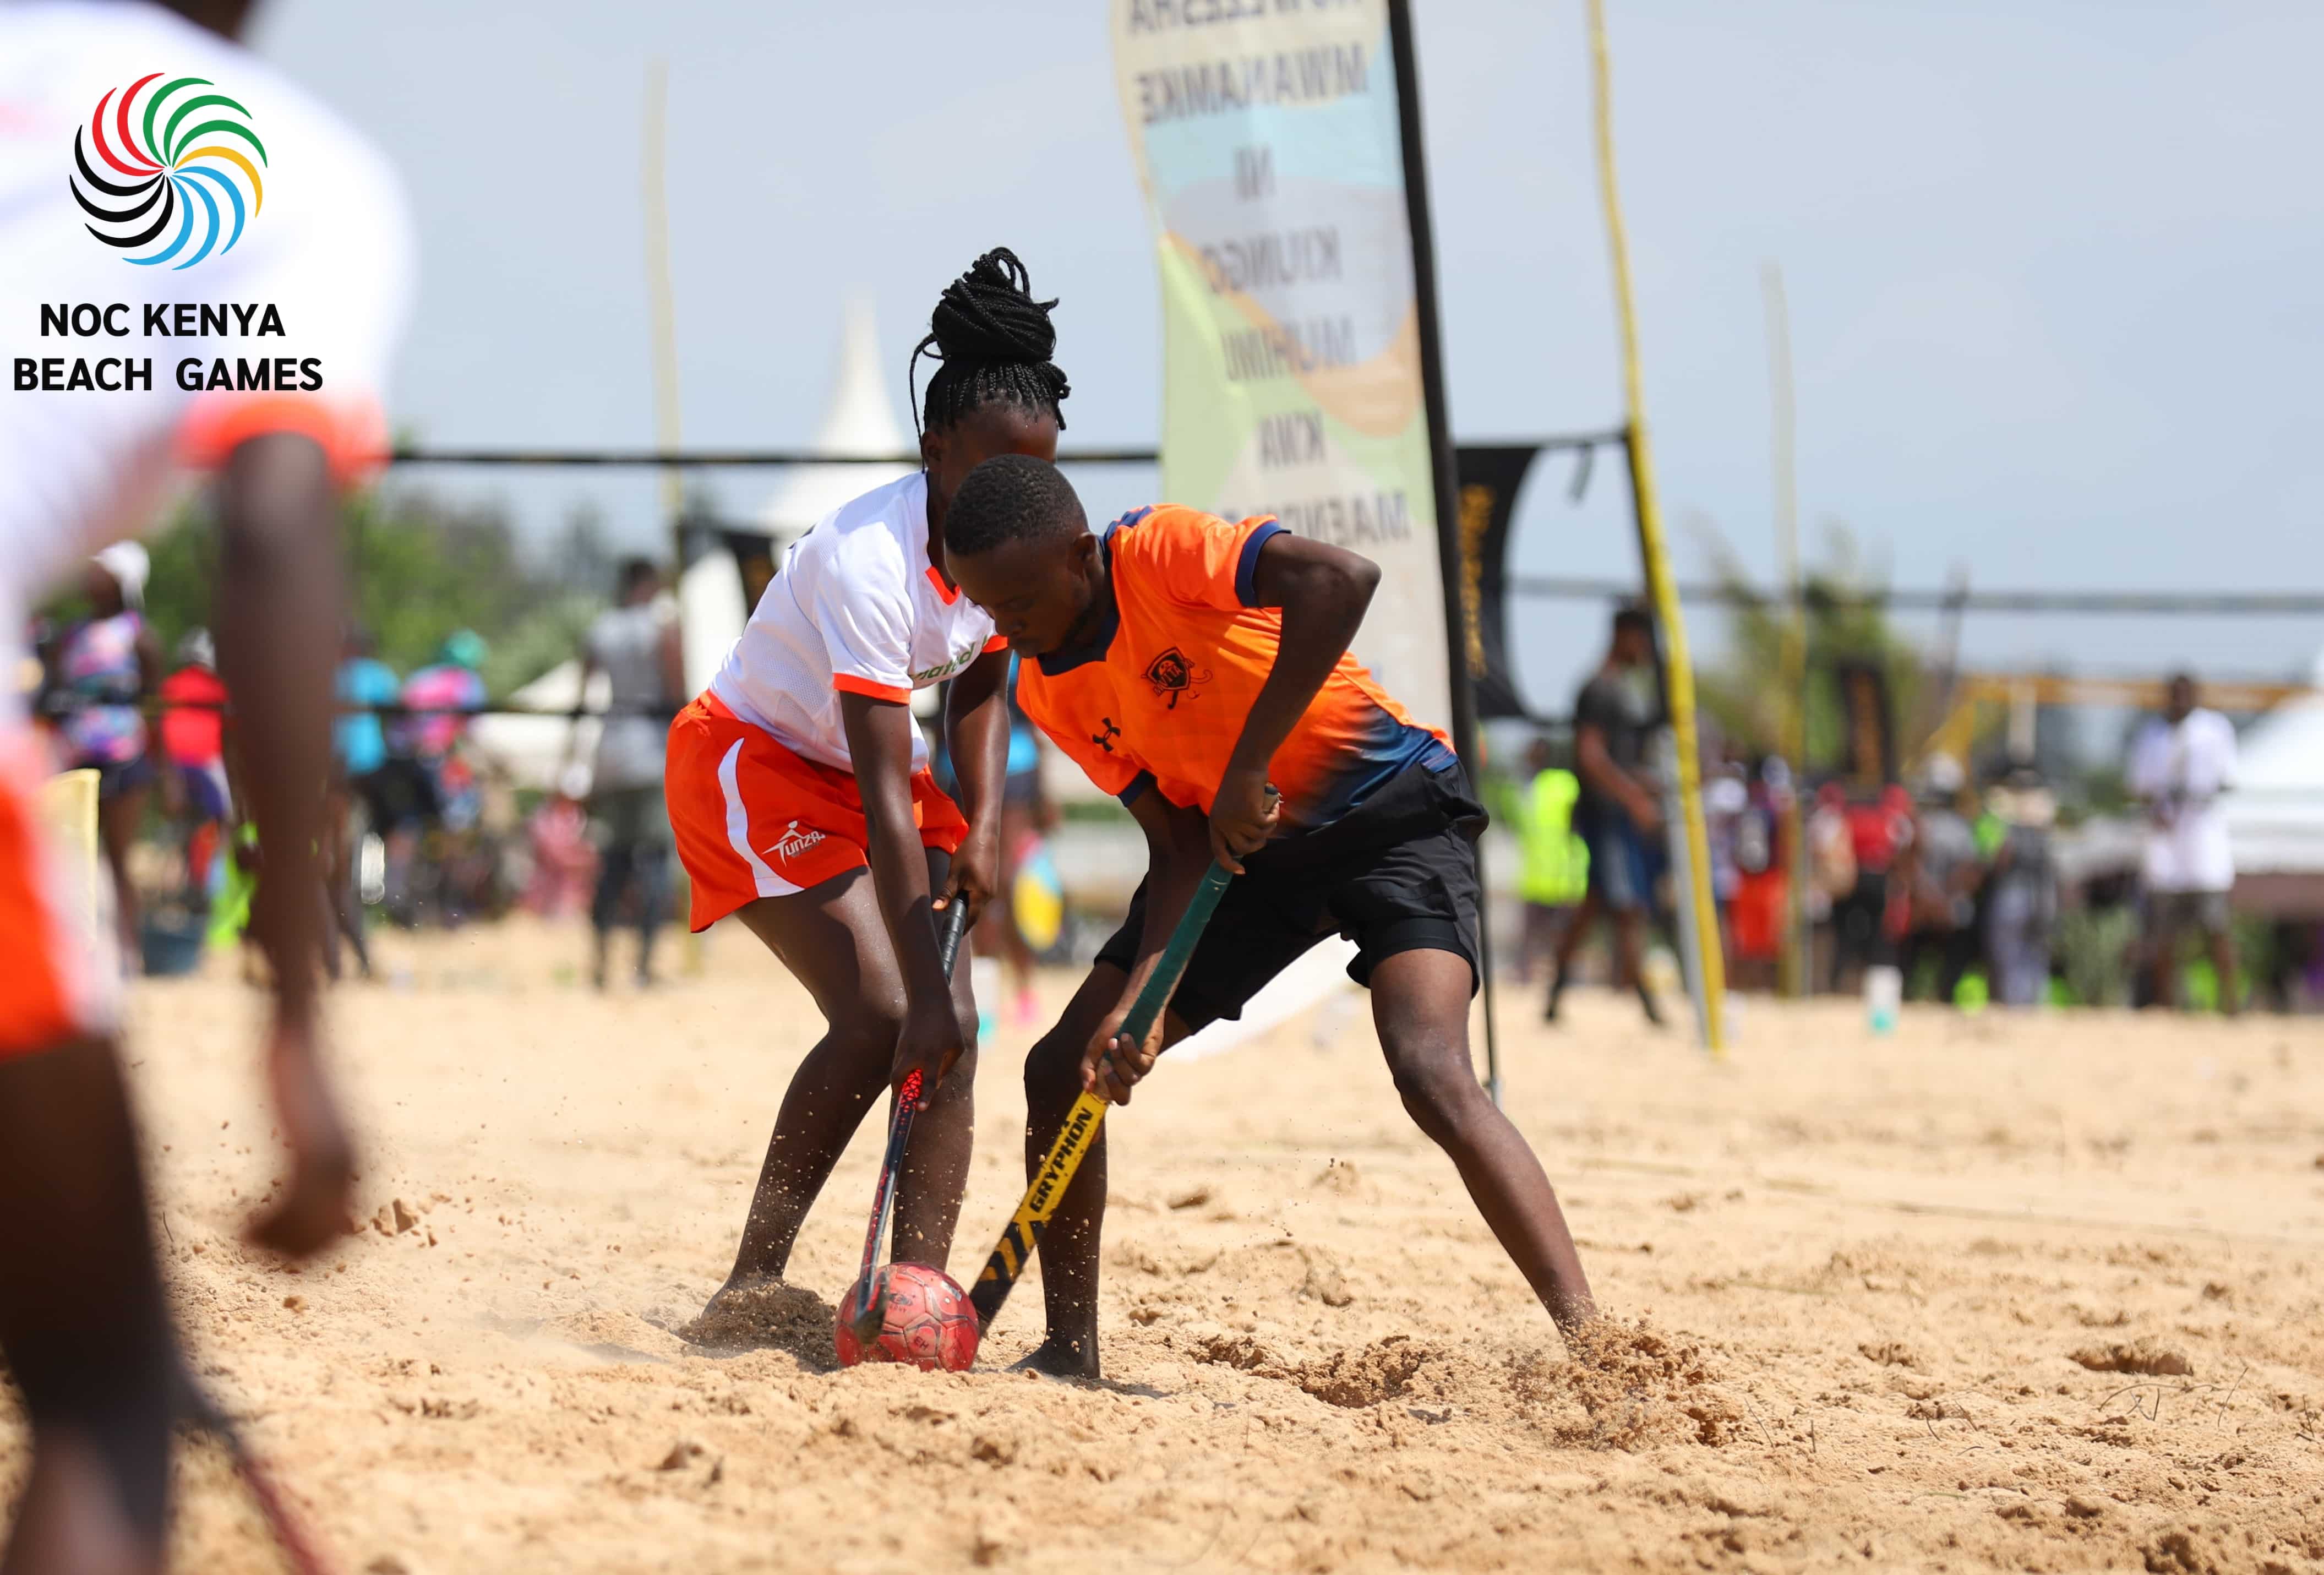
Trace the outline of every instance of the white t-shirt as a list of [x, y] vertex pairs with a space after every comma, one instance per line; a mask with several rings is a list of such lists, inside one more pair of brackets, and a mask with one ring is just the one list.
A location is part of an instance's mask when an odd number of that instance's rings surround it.
[[608, 676], [610, 714], [605, 718], [595, 757], [592, 782], [595, 789], [628, 789], [658, 786], [662, 783], [669, 712], [662, 660], [662, 646], [669, 625], [659, 606], [650, 602], [611, 608], [595, 618], [585, 639], [586, 654]]
[[[382, 398], [410, 294], [413, 251], [403, 194], [388, 164], [336, 116], [247, 51], [143, 0], [34, 0], [0, 5], [0, 644], [19, 639], [25, 609], [94, 549], [156, 523], [175, 472], [219, 461], [242, 438], [276, 428], [309, 431], [347, 474], [384, 447]], [[211, 177], [181, 176], [167, 192], [121, 172], [105, 155], [139, 168], [146, 105], [180, 77], [207, 80], [163, 102], [152, 139], [162, 141], [177, 111], [200, 95], [224, 95], [246, 114], [208, 106], [180, 123], [183, 154], [198, 143], [234, 147], [263, 185], [261, 194], [221, 155], [180, 162], [179, 170], [207, 164]], [[132, 251], [101, 244], [75, 194], [77, 134], [81, 156], [103, 181], [144, 190], [182, 212], [150, 246]], [[311, 361], [318, 389], [184, 389], [178, 379], [180, 361], [194, 360], [205, 382], [223, 359], [229, 378], [250, 382], [236, 364]], [[20, 359], [51, 363], [68, 382], [78, 361], [91, 378], [126, 382], [120, 362], [151, 360], [151, 388], [20, 389]], [[42, 306], [94, 308], [126, 333], [43, 334]], [[223, 335], [203, 333], [199, 307], [252, 309]], [[147, 332], [148, 307], [174, 327], [179, 306], [195, 308], [191, 336]], [[180, 257], [149, 266], [132, 262], [191, 226]], [[208, 115], [244, 121], [263, 152], [233, 134], [198, 131]], [[123, 96], [160, 71], [133, 99], [131, 147], [119, 147]], [[92, 120], [104, 104], [105, 149], [94, 146]], [[229, 247], [236, 203], [252, 204]], [[271, 306], [282, 332], [259, 334]], [[212, 254], [180, 268], [208, 237]]]
[[[852, 771], [838, 697], [844, 689], [899, 703], [963, 670], [984, 652], [1003, 647], [991, 618], [944, 580], [927, 556], [927, 477], [918, 472], [844, 503], [789, 547], [742, 634], [714, 677], [710, 690], [739, 717], [764, 728], [802, 758]], [[927, 745], [914, 728], [913, 770], [927, 766]]]
[[2197, 707], [2175, 725], [2158, 716], [2147, 723], [2134, 741], [2126, 775], [2130, 792], [2153, 806], [2161, 822], [2150, 828], [2144, 861], [2144, 881], [2149, 889], [2163, 892], [2221, 892], [2234, 886], [2235, 874], [2227, 824], [2218, 799], [2233, 785], [2237, 744], [2232, 726], [2218, 713]]

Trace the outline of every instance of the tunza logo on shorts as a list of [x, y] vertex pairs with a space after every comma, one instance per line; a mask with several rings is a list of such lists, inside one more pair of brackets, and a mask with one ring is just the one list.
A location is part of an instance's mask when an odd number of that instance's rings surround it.
[[232, 250], [263, 202], [261, 170], [268, 159], [245, 107], [203, 78], [155, 72], [101, 97], [88, 124], [75, 132], [70, 184], [93, 236], [135, 265], [183, 269]]
[[813, 829], [802, 830], [797, 819], [788, 823], [783, 834], [765, 852], [766, 855], [782, 861], [791, 860], [817, 845], [825, 839], [825, 834]]

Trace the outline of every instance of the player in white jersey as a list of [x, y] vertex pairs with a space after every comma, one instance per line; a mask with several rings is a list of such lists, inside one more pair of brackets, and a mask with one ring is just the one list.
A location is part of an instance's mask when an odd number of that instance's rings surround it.
[[[693, 881], [692, 926], [697, 932], [733, 912], [809, 988], [828, 1027], [797, 1071], [780, 1109], [733, 1271], [720, 1296], [781, 1276], [808, 1207], [880, 1091], [920, 1070], [925, 1088], [898, 1191], [894, 1257], [943, 1267], [961, 1204], [972, 1145], [974, 1018], [964, 970], [948, 988], [938, 957], [934, 913], [956, 901], [976, 912], [995, 889], [1007, 744], [1006, 653], [989, 618], [963, 596], [940, 568], [943, 515], [960, 480], [984, 459], [1007, 452], [1053, 459], [1068, 382], [1051, 360], [1056, 334], [1017, 257], [996, 249], [945, 290], [920, 347], [939, 357], [922, 409], [922, 472], [846, 503], [792, 546], [708, 690], [682, 712], [671, 729], [665, 782], [677, 847]], [[947, 741], [963, 803], [939, 789], [908, 705], [914, 691], [948, 680]]]
[[[214, 472], [219, 594], [214, 628], [268, 866], [254, 919], [276, 992], [263, 1045], [290, 1177], [251, 1233], [262, 1246], [297, 1256], [318, 1250], [344, 1229], [353, 1156], [317, 1054], [320, 905], [313, 852], [329, 761], [333, 665], [345, 616], [336, 492], [380, 454], [384, 429], [377, 403], [407, 290], [410, 249], [401, 193], [383, 162], [313, 100], [233, 42], [248, 5], [236, 0], [29, 0], [0, 11], [0, 660], [14, 665], [27, 609], [87, 554], [151, 522], [177, 471]], [[42, 765], [16, 695], [0, 709], [0, 1343], [32, 1422], [34, 1457], [1, 1567], [10, 1571], [152, 1570], [161, 1565], [177, 1359], [151, 1244], [145, 1193], [106, 997], [110, 969], [73, 915], [32, 808]]]

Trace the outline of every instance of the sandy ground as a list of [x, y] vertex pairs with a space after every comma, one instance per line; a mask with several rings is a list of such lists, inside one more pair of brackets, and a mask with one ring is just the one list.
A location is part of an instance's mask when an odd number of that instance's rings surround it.
[[[1452, 1170], [1400, 1114], [1357, 997], [1217, 1058], [1164, 1068], [1117, 1124], [1104, 1328], [1109, 1381], [1079, 1387], [1002, 1372], [1036, 1338], [1039, 1298], [1025, 1285], [969, 1375], [830, 1369], [827, 1309], [852, 1273], [877, 1153], [868, 1125], [807, 1229], [792, 1270], [803, 1301], [749, 1349], [704, 1349], [677, 1334], [723, 1276], [777, 1097], [817, 1024], [803, 994], [739, 934], [715, 936], [703, 973], [654, 995], [592, 996], [572, 978], [572, 935], [520, 927], [389, 945], [399, 982], [345, 990], [336, 1018], [369, 1143], [361, 1205], [383, 1222], [300, 1275], [245, 1257], [235, 1233], [272, 1160], [247, 1055], [254, 998], [223, 977], [143, 987], [132, 1055], [162, 1192], [168, 1266], [198, 1364], [355, 1571], [766, 1570], [1269, 1570], [1880, 1568], [2324, 1570], [2324, 1032], [2311, 1023], [1909, 1014], [1893, 1039], [1870, 1039], [1852, 1009], [1745, 1004], [1735, 1056], [1716, 1067], [1609, 996], [1578, 998], [1559, 1031], [1508, 1009], [1508, 1104], [1557, 1179], [1605, 1309], [1624, 1321], [1587, 1360], [1568, 1352], [1471, 1211]], [[1002, 1035], [982, 1078], [978, 1156], [954, 1269], [974, 1265], [1019, 1193], [1017, 1035]], [[213, 1456], [184, 1460], [183, 1569], [273, 1568], [252, 1514]], [[22, 1428], [0, 1420], [0, 1483], [22, 1475]]]

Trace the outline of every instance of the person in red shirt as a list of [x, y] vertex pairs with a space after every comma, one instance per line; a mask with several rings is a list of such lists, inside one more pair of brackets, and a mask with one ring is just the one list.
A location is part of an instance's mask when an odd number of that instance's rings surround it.
[[196, 891], [207, 890], [208, 871], [217, 845], [219, 824], [226, 818], [231, 804], [223, 751], [227, 690], [216, 670], [214, 642], [206, 630], [195, 629], [180, 640], [176, 652], [180, 666], [161, 683], [160, 734], [168, 773], [164, 779], [164, 800], [187, 827], [187, 883]]
[[[1572, 1331], [1595, 1314], [1588, 1283], [1550, 1183], [1529, 1146], [1479, 1085], [1470, 1062], [1467, 1018], [1477, 984], [1480, 896], [1475, 843], [1487, 817], [1443, 735], [1417, 724], [1348, 653], [1380, 573], [1360, 555], [1293, 536], [1269, 517], [1233, 522], [1171, 504], [1139, 510], [1093, 535], [1070, 484], [1050, 464], [1008, 455], [981, 464], [960, 486], [944, 526], [946, 569], [1022, 659], [1019, 701], [1028, 715], [1102, 788], [1119, 797], [1147, 834], [1150, 865], [1130, 911], [1057, 1024], [1028, 1055], [1027, 1166], [1037, 1166], [1072, 1102], [1084, 1089], [1123, 1103], [1165, 1047], [1216, 1019], [1235, 1018], [1261, 986], [1330, 933], [1359, 944], [1350, 975], [1372, 991], [1373, 1016], [1394, 1083], [1412, 1118], [1452, 1158], [1487, 1222], [1561, 1327]], [[1041, 1240], [1047, 1336], [1027, 1365], [1060, 1375], [1097, 1377], [1096, 1297], [1107, 1165], [1101, 1132]], [[1118, 1030], [1212, 860], [1235, 872], [1157, 1031], [1139, 1045]]]

